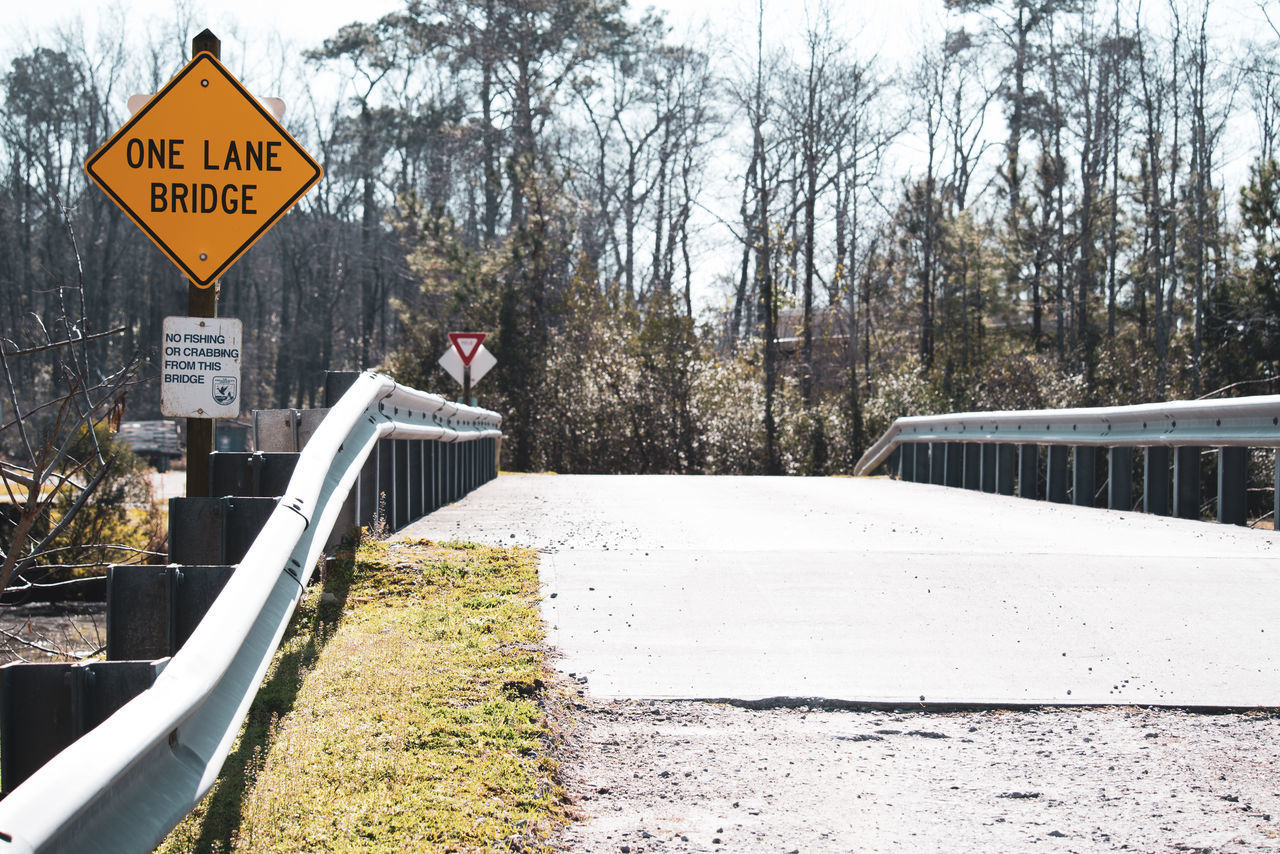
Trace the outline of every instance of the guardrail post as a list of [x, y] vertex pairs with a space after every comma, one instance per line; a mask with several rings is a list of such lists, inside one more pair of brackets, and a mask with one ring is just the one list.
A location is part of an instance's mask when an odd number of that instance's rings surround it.
[[928, 483], [930, 479], [929, 475], [930, 469], [930, 444], [926, 442], [915, 442], [915, 451], [914, 482], [923, 483]]
[[952, 442], [945, 445], [946, 486], [951, 487], [962, 487], [964, 483], [964, 457], [967, 447], [964, 443]]
[[456, 443], [451, 442], [444, 445], [446, 460], [446, 503], [451, 504], [457, 500], [457, 464]]
[[466, 478], [463, 487], [464, 494], [469, 493], [476, 485], [475, 457], [474, 453], [476, 445], [474, 441], [463, 442], [463, 452], [465, 456], [466, 464], [465, 468]]
[[1129, 511], [1133, 509], [1133, 449], [1129, 447], [1113, 447], [1108, 449], [1108, 505], [1109, 509]]
[[981, 491], [993, 494], [996, 490], [996, 444], [985, 443], [980, 446], [981, 463], [980, 468], [980, 483]]
[[408, 515], [412, 521], [425, 515], [424, 503], [425, 474], [423, 454], [424, 450], [424, 440], [408, 440], [408, 458], [410, 494], [408, 505]]
[[1218, 453], [1218, 522], [1227, 524], [1242, 525], [1247, 524], [1247, 465], [1248, 449], [1243, 447], [1221, 447]]
[[434, 440], [424, 440], [422, 444], [423, 466], [423, 492], [424, 514], [429, 514], [439, 507], [435, 501], [435, 490], [434, 486], [437, 469], [435, 457], [435, 446], [439, 443]]
[[324, 390], [324, 402], [326, 407], [333, 407], [337, 402], [362, 374], [358, 371], [326, 371]]
[[279, 497], [283, 495], [293, 474], [299, 456], [298, 452], [259, 452], [250, 453], [242, 452], [217, 452], [210, 455], [212, 493], [214, 497], [230, 496]]
[[457, 447], [458, 467], [458, 499], [460, 500], [466, 495], [469, 490], [469, 442], [460, 441], [455, 443]]
[[1074, 446], [1072, 450], [1073, 464], [1073, 501], [1074, 505], [1092, 507], [1094, 503], [1094, 497], [1096, 493], [1096, 449], [1090, 446]]
[[441, 502], [444, 507], [453, 502], [453, 448], [452, 443], [441, 443], [442, 468], [441, 491]]
[[169, 503], [170, 563], [193, 565], [229, 565], [239, 563], [279, 502], [277, 498], [245, 497], [220, 497], [216, 498], [172, 498]]
[[913, 482], [915, 473], [915, 448], [914, 443], [907, 442], [902, 444], [899, 449], [898, 470], [899, 479], [905, 482]]
[[392, 528], [394, 491], [393, 486], [393, 448], [394, 440], [380, 439], [376, 442], [377, 452], [377, 468], [375, 478], [375, 515], [379, 527]]
[[96, 727], [125, 704], [152, 685], [166, 663], [162, 661], [103, 661], [69, 664], [61, 663], [8, 665], [0, 669], [0, 762], [0, 790], [6, 795], [75, 740]]
[[176, 608], [176, 578], [172, 567], [151, 565], [111, 565], [107, 572], [106, 617], [106, 655], [109, 660], [160, 658], [170, 654], [176, 649], [172, 616]]
[[432, 440], [430, 450], [432, 461], [432, 469], [431, 488], [432, 492], [431, 505], [433, 512], [443, 506], [441, 485], [443, 468], [442, 453], [442, 443], [437, 440]]
[[404, 439], [395, 440], [396, 452], [396, 529], [403, 527], [409, 523], [413, 518], [411, 507], [412, 484], [410, 459], [411, 441]]
[[1170, 496], [1169, 486], [1170, 470], [1170, 452], [1168, 447], [1160, 446], [1151, 446], [1144, 449], [1144, 491], [1143, 508], [1145, 512], [1163, 516], [1169, 516]]
[[1068, 503], [1068, 463], [1069, 457], [1068, 446], [1062, 445], [1051, 445], [1047, 447], [1048, 455], [1047, 484], [1047, 497], [1050, 502], [1059, 503]]
[[10, 665], [0, 668], [0, 764], [0, 790], [6, 795], [75, 739], [79, 730], [72, 706], [69, 664], [40, 664]]
[[963, 487], [967, 489], [976, 491], [980, 485], [980, 446], [975, 443], [967, 443], [963, 444], [964, 458]]
[[1200, 476], [1200, 448], [1195, 446], [1180, 446], [1175, 449], [1174, 464], [1174, 515], [1179, 518], [1198, 519], [1200, 514], [1200, 499], [1201, 495]]
[[109, 660], [153, 660], [173, 655], [184, 644], [232, 575], [235, 567], [230, 565], [204, 566], [181, 566], [113, 565], [108, 568], [106, 629], [107, 637], [106, 655]]
[[1274, 452], [1273, 459], [1273, 498], [1272, 521], [1273, 531], [1280, 531], [1280, 448]]
[[1039, 447], [1034, 444], [1023, 444], [1019, 446], [1018, 463], [1018, 496], [1023, 498], [1040, 499], [1039, 482]]
[[937, 485], [945, 484], [945, 443], [939, 442], [930, 442], [929, 447], [928, 482]]
[[[370, 517], [361, 515], [362, 501], [368, 491], [368, 485], [364, 473], [371, 470], [366, 462], [344, 503], [325, 547], [332, 547], [353, 529], [358, 529], [370, 521]], [[324, 407], [333, 407], [342, 396], [361, 375], [359, 371], [326, 371], [323, 395]]]
[[1016, 446], [1008, 444], [999, 444], [996, 450], [996, 490], [999, 494], [1009, 496], [1014, 495], [1016, 476]]
[[450, 503], [454, 503], [461, 498], [462, 491], [460, 486], [461, 476], [460, 454], [459, 443], [453, 442], [448, 445], [450, 457]]

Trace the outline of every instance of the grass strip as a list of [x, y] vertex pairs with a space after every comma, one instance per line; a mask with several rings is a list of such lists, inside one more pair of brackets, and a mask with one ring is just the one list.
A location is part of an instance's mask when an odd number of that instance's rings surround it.
[[549, 726], [539, 704], [545, 674], [535, 555], [528, 549], [420, 541], [366, 542], [304, 598], [214, 790], [159, 848], [163, 852], [372, 852], [543, 851], [548, 834], [563, 816], [563, 799], [548, 752]]

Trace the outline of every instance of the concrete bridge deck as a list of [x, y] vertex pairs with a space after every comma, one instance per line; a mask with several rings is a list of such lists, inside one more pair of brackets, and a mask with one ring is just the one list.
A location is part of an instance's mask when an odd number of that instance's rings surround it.
[[1280, 707], [1280, 541], [1271, 532], [1061, 505], [881, 479], [505, 475], [409, 527], [407, 535], [533, 546], [543, 551], [544, 613], [562, 670], [588, 678], [591, 695], [601, 698], [819, 698], [857, 703], [992, 704], [1126, 704], [1223, 707]]

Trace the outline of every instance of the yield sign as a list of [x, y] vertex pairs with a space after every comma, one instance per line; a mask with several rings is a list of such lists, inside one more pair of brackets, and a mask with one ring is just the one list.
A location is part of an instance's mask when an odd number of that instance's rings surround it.
[[271, 227], [321, 178], [322, 169], [259, 101], [210, 53], [199, 53], [86, 162], [85, 171], [195, 284], [207, 288]]
[[473, 333], [451, 332], [448, 335], [464, 366], [469, 366], [475, 357], [487, 335], [486, 333]]

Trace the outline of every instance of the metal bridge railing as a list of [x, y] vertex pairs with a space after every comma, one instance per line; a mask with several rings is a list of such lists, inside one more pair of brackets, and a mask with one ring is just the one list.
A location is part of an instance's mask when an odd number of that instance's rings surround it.
[[[883, 470], [901, 479], [1053, 501], [1198, 519], [1207, 505], [1202, 496], [1202, 455], [1211, 448], [1216, 456], [1216, 516], [1221, 523], [1246, 524], [1248, 516], [1249, 449], [1280, 449], [1280, 394], [1223, 400], [1185, 401], [1117, 407], [963, 413], [899, 418], [865, 453], [854, 468], [858, 476]], [[1273, 519], [1280, 519], [1280, 464], [1274, 467]], [[1137, 451], [1141, 451], [1141, 480], [1136, 480]]]
[[[325, 544], [363, 470], [366, 493], [392, 491], [387, 503], [401, 522], [411, 513], [453, 498], [495, 475], [500, 416], [488, 411], [449, 403], [439, 397], [402, 387], [382, 375], [361, 373], [310, 436], [283, 494], [262, 529], [192, 634], [170, 660], [155, 662], [161, 670], [152, 685], [54, 757], [0, 801], [0, 852], [97, 851], [143, 852], [153, 849], [212, 787]], [[455, 450], [433, 452], [444, 476], [431, 497], [413, 475], [428, 464], [422, 443], [413, 440], [436, 440], [430, 444]], [[377, 450], [385, 439], [393, 440], [387, 454]], [[370, 505], [368, 494], [354, 503]]]

